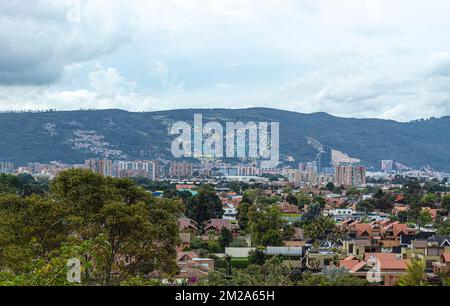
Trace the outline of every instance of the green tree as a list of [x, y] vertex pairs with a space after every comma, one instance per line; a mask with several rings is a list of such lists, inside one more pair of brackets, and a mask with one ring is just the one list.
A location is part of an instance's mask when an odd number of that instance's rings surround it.
[[228, 229], [224, 227], [221, 232], [221, 234], [219, 238], [219, 242], [222, 249], [223, 250], [230, 245], [230, 244], [233, 240], [233, 236], [231, 231]]
[[421, 211], [418, 217], [417, 221], [420, 226], [425, 226], [431, 223], [432, 223], [433, 220], [431, 215], [429, 211], [425, 210], [423, 211]]
[[261, 245], [265, 246], [270, 245], [282, 245], [282, 230], [286, 222], [282, 218], [281, 213], [279, 209], [276, 205], [270, 206], [266, 206], [262, 209], [258, 210], [253, 205], [251, 210], [249, 213], [249, 229], [252, 236], [253, 242], [257, 245]]
[[311, 197], [307, 195], [302, 192], [301, 192], [296, 195], [298, 205], [300, 208], [304, 208], [306, 206], [311, 204]]
[[286, 202], [290, 204], [298, 206], [298, 202], [297, 197], [296, 197], [290, 193], [286, 196]]
[[283, 265], [282, 261], [274, 257], [267, 260], [263, 265], [250, 265], [248, 268], [239, 270], [232, 270], [231, 276], [221, 272], [214, 272], [210, 273], [206, 284], [210, 286], [289, 286], [293, 284], [289, 277], [290, 270]]
[[423, 196], [421, 202], [422, 206], [429, 207], [435, 207], [435, 205], [437, 201], [437, 196], [433, 193], [427, 193], [427, 194]]
[[262, 265], [266, 262], [267, 258], [263, 249], [258, 248], [255, 250], [253, 250], [249, 252], [249, 261], [251, 265]]
[[405, 183], [403, 185], [403, 191], [408, 194], [421, 194], [422, 190], [422, 188], [418, 180], [416, 179], [410, 179]]
[[243, 195], [243, 199], [242, 202], [250, 204], [254, 204], [255, 201], [257, 196], [258, 196], [258, 190], [254, 189], [249, 189], [245, 191]]
[[184, 207], [180, 201], [164, 199], [157, 199], [130, 180], [106, 178], [86, 170], [70, 170], [61, 173], [51, 184], [51, 194], [49, 198], [42, 198], [37, 196], [23, 197], [8, 195], [0, 197], [0, 271], [10, 271], [8, 281], [18, 281], [29, 278], [31, 285], [44, 285], [48, 283], [59, 285], [64, 283], [52, 282], [57, 280], [68, 256], [79, 258], [83, 263], [84, 275], [84, 284], [103, 285], [116, 285], [130, 278], [148, 274], [155, 271], [169, 275], [177, 273], [176, 254], [176, 246], [179, 242], [178, 219]]
[[441, 204], [442, 202], [441, 206], [442, 208], [448, 210], [446, 211], [450, 211], [450, 195], [444, 195], [443, 197], [442, 195]]
[[373, 212], [375, 209], [375, 204], [373, 199], [365, 199], [367, 200], [360, 201], [357, 205], [358, 210], [364, 212], [368, 213], [369, 212]]
[[369, 286], [368, 281], [351, 275], [346, 271], [342, 269], [334, 269], [327, 273], [321, 274], [305, 274], [302, 281], [300, 282], [299, 286], [316, 287], [329, 287], [333, 286], [342, 287], [349, 286], [347, 287], [352, 287]]
[[310, 206], [307, 212], [302, 216], [302, 223], [304, 224], [308, 224], [312, 222], [318, 218], [321, 215], [322, 209], [319, 204], [314, 204]]
[[248, 247], [248, 243], [244, 240], [242, 239], [234, 239], [229, 245], [229, 247], [239, 248], [240, 247]]
[[325, 188], [329, 191], [331, 192], [335, 192], [336, 188], [337, 187], [333, 184], [335, 183], [329, 182], [326, 186]]
[[198, 194], [188, 199], [186, 206], [186, 216], [197, 222], [200, 225], [207, 221], [211, 219], [218, 219], [222, 218], [223, 214], [223, 205], [219, 197], [212, 186], [206, 185], [198, 189]]
[[316, 219], [304, 227], [304, 232], [305, 236], [316, 241], [317, 240], [319, 240], [327, 238], [335, 229], [336, 225], [334, 221], [330, 217], [322, 216], [321, 216]]
[[450, 219], [443, 220], [445, 219], [441, 218], [437, 218], [436, 222], [435, 223], [436, 233], [439, 235], [450, 235]]
[[399, 285], [402, 286], [422, 286], [427, 285], [427, 284], [425, 280], [425, 262], [422, 260], [416, 259], [412, 259], [409, 264], [407, 268], [407, 273], [401, 276], [400, 278]]
[[207, 242], [207, 247], [209, 252], [215, 253], [219, 253], [222, 252], [223, 249], [221, 245], [217, 240], [211, 239]]
[[324, 197], [322, 196], [315, 196], [313, 200], [313, 203], [318, 204], [319, 204], [321, 208], [324, 208], [326, 204], [326, 201]]
[[283, 241], [283, 239], [282, 235], [280, 231], [275, 229], [270, 229], [265, 232], [262, 235], [260, 239], [260, 244], [264, 246], [281, 246]]
[[361, 196], [361, 192], [356, 188], [354, 187], [349, 188], [346, 192], [346, 195], [353, 198], [359, 198]]
[[249, 220], [249, 212], [250, 204], [246, 203], [247, 202], [242, 202], [239, 206], [237, 210], [238, 210], [237, 218], [238, 224], [240, 229], [244, 231], [247, 229], [247, 225]]

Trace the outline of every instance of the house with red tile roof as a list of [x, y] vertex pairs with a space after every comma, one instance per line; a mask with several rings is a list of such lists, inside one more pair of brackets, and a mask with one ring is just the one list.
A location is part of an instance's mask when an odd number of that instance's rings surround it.
[[350, 273], [354, 273], [359, 272], [365, 267], [367, 263], [364, 261], [358, 260], [353, 257], [351, 257], [340, 261], [340, 267], [345, 267]]
[[416, 233], [415, 229], [408, 228], [408, 225], [403, 223], [398, 222], [394, 222], [382, 228], [382, 234], [385, 238], [386, 239], [399, 240], [401, 235], [412, 235]]
[[408, 227], [407, 224], [394, 224], [393, 229], [393, 235], [396, 237], [398, 237], [402, 234], [406, 235], [410, 232]]
[[300, 210], [298, 206], [299, 205], [293, 205], [286, 202], [285, 202], [279, 205], [280, 209], [283, 214], [291, 214], [296, 215], [300, 214]]
[[402, 204], [398, 204], [400, 205], [396, 205], [392, 210], [392, 213], [396, 216], [397, 216], [401, 213], [405, 213], [409, 211], [410, 210], [409, 206], [404, 205]]
[[216, 235], [220, 235], [222, 231], [223, 228], [226, 228], [231, 231], [233, 230], [230, 220], [220, 219], [213, 219], [206, 221], [204, 224], [204, 229], [205, 233], [209, 233], [212, 232]]
[[357, 223], [359, 224], [355, 224], [354, 231], [356, 232], [356, 236], [359, 237], [370, 237], [372, 234], [372, 226], [369, 224]]
[[194, 234], [198, 232], [198, 224], [194, 221], [192, 219], [186, 218], [180, 218], [179, 220], [179, 224], [180, 232], [183, 233], [192, 233]]
[[441, 261], [439, 262], [434, 262], [433, 265], [433, 273], [436, 275], [448, 275], [446, 274], [450, 273], [450, 252], [446, 252], [441, 255]]
[[199, 186], [194, 185], [180, 184], [178, 185], [176, 185], [176, 190], [192, 190], [198, 187]]
[[179, 246], [181, 250], [188, 249], [191, 247], [191, 233], [180, 233], [180, 235], [181, 245]]
[[363, 260], [350, 256], [339, 262], [340, 267], [345, 267], [352, 275], [366, 279], [369, 273], [373, 273], [374, 277], [378, 277], [380, 283], [386, 286], [394, 286], [398, 284], [400, 277], [406, 273], [409, 262], [409, 260], [404, 260], [401, 256], [390, 253], [366, 253]]
[[175, 284], [179, 285], [184, 284], [190, 284], [195, 283], [199, 280], [208, 277], [209, 272], [214, 271], [214, 260], [209, 258], [201, 258], [197, 253], [193, 252], [177, 252], [177, 262], [179, 270], [179, 273], [170, 279], [164, 278], [163, 274], [159, 272], [155, 272], [151, 274], [152, 278], [158, 279], [164, 284]]

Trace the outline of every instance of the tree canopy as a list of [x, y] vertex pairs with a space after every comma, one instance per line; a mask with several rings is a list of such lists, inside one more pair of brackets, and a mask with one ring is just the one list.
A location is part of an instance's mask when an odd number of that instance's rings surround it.
[[84, 170], [68, 170], [57, 176], [51, 183], [49, 195], [44, 197], [36, 195], [28, 196], [9, 194], [0, 196], [0, 271], [10, 271], [0, 279], [2, 283], [28, 284], [33, 285], [64, 284], [65, 275], [64, 270], [68, 259], [77, 258], [82, 262], [83, 272], [83, 284], [91, 285], [117, 285], [131, 278], [145, 277], [154, 272], [172, 275], [177, 272], [175, 247], [179, 242], [178, 218], [184, 210], [181, 201], [156, 198], [130, 180], [109, 178]]

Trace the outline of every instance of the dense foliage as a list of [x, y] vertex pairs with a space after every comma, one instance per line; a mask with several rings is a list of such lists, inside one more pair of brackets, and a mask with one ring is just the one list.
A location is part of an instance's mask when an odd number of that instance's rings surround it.
[[158, 272], [169, 276], [177, 273], [176, 254], [175, 248], [179, 241], [178, 217], [183, 211], [183, 204], [178, 200], [157, 199], [130, 180], [106, 178], [85, 170], [72, 170], [61, 173], [51, 184], [49, 194], [44, 196], [34, 194], [29, 196], [11, 192], [0, 196], [0, 284], [15, 285], [67, 285], [66, 275], [68, 259], [75, 258], [80, 260], [83, 268], [82, 281], [84, 285], [117, 285], [130, 281], [135, 282], [140, 278], [144, 283], [149, 273]]

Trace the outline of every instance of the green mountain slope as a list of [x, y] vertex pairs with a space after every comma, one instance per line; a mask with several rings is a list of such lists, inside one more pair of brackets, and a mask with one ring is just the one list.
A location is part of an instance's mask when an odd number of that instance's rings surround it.
[[0, 113], [0, 160], [18, 163], [33, 162], [46, 162], [57, 160], [69, 163], [80, 163], [86, 158], [107, 156], [112, 159], [171, 158], [170, 147], [172, 138], [167, 134], [171, 124], [180, 120], [192, 122], [195, 113], [203, 114], [204, 122], [213, 121], [223, 122], [230, 121], [280, 122], [280, 144], [282, 157], [293, 156], [296, 162], [314, 160], [317, 151], [308, 144], [308, 136], [360, 160], [364, 165], [378, 168], [381, 159], [391, 159], [406, 165], [418, 168], [427, 165], [439, 170], [450, 171], [450, 117], [402, 123], [387, 120], [338, 118], [324, 113], [306, 114], [271, 109], [255, 108], [239, 110], [213, 109], [209, 110], [179, 110], [143, 113], [134, 113], [118, 110], [31, 113]]

